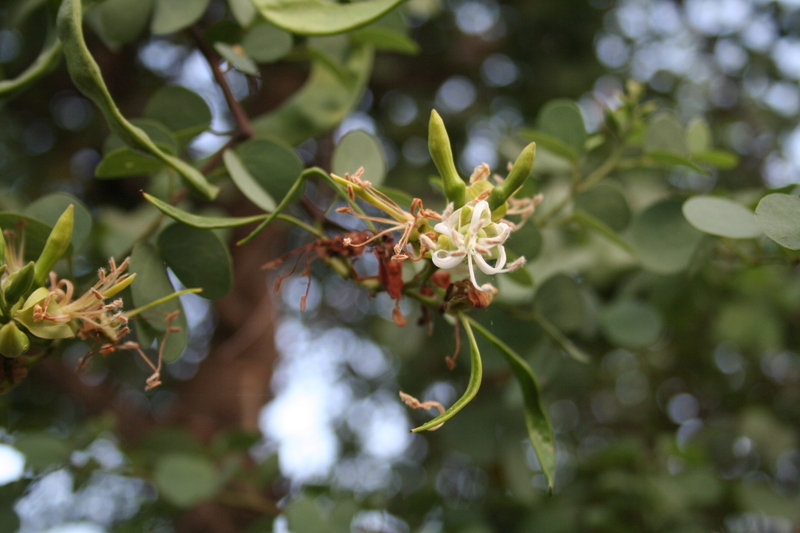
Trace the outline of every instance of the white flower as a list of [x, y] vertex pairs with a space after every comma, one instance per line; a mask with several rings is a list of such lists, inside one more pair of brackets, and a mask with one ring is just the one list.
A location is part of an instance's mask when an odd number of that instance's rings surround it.
[[[510, 271], [505, 267], [507, 258], [503, 244], [511, 233], [511, 226], [502, 222], [492, 222], [490, 209], [487, 201], [483, 200], [474, 205], [468, 204], [449, 214], [445, 211], [444, 221], [435, 225], [434, 230], [440, 235], [435, 244], [425, 237], [426, 244], [432, 251], [432, 260], [437, 267], [444, 269], [451, 269], [459, 265], [466, 257], [472, 284], [483, 292], [493, 290], [490, 284], [479, 286], [476, 280], [474, 268], [475, 263], [484, 274], [492, 275]], [[488, 263], [487, 259], [494, 260], [494, 267]]]

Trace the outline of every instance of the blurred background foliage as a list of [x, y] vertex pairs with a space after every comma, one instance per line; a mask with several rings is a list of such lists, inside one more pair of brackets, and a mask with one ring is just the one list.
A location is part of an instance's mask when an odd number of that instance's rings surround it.
[[[294, 154], [266, 140], [245, 141], [236, 151], [258, 181], [283, 171], [295, 177], [304, 164], [330, 169], [334, 147], [350, 130], [365, 129], [377, 138], [386, 156], [387, 185], [436, 202], [429, 179], [436, 173], [427, 153], [427, 121], [431, 107], [444, 115], [462, 174], [484, 161], [499, 173], [524, 144], [525, 130], [543, 127], [542, 108], [556, 97], [576, 101], [589, 134], [601, 131], [605, 108], [618, 109], [627, 78], [645, 83], [644, 99], [668, 111], [645, 144], [665, 146], [709, 144], [738, 154], [738, 165], [709, 172], [686, 165], [615, 170], [607, 179], [553, 212], [570, 187], [570, 166], [541, 149], [529, 191], [545, 194], [533, 227], [514, 237], [536, 283], [532, 289], [499, 279], [500, 304], [475, 316], [534, 365], [558, 440], [556, 486], [551, 496], [524, 430], [521, 395], [502, 359], [485, 345], [485, 376], [480, 395], [459, 415], [435, 433], [408, 434], [427, 414], [407, 411], [396, 399], [397, 388], [449, 405], [467, 382], [465, 363], [451, 373], [443, 362], [455, 345], [450, 326], [437, 318], [432, 336], [412, 323], [401, 329], [388, 320], [392, 303], [315, 266], [305, 313], [298, 310], [306, 279], [288, 278], [273, 295], [276, 274], [263, 274], [259, 266], [309, 240], [288, 226], [275, 226], [244, 247], [231, 246], [234, 270], [231, 292], [213, 303], [191, 295], [181, 299], [189, 335], [181, 358], [167, 366], [164, 387], [142, 393], [145, 366], [117, 352], [78, 376], [74, 367], [86, 348], [77, 344], [37, 366], [13, 392], [0, 398], [0, 531], [419, 532], [790, 532], [800, 530], [800, 386], [798, 254], [753, 231], [743, 239], [713, 236], [680, 205], [690, 196], [711, 194], [735, 200], [752, 212], [769, 188], [792, 195], [800, 166], [800, 59], [800, 4], [790, 0], [447, 0], [410, 0], [381, 23], [401, 36], [406, 32], [420, 48], [415, 56], [398, 35], [362, 33], [354, 42], [382, 42], [371, 71], [339, 59], [334, 37], [294, 38], [266, 24], [254, 33], [250, 3], [106, 0], [86, 11], [86, 40], [123, 115], [151, 119], [148, 134], [203, 165], [238, 127], [200, 49], [205, 45], [235, 68], [224, 75], [235, 98], [252, 118], [282, 107], [327, 57], [333, 71], [365, 89], [330, 97], [354, 101], [312, 125], [287, 116], [253, 121], [254, 128], [297, 146]], [[169, 199], [177, 183], [159, 168], [143, 168], [124, 181], [94, 178], [98, 162], [117, 176], [138, 154], [121, 154], [121, 168], [108, 155], [125, 147], [112, 137], [98, 109], [74, 88], [63, 62], [38, 83], [2, 102], [0, 112], [0, 209], [16, 212], [47, 193], [68, 193], [85, 202], [94, 222], [90, 239], [76, 258], [76, 273], [87, 273], [111, 257], [125, 256], [154, 224], [165, 224], [138, 191]], [[0, 7], [0, 72], [10, 80], [33, 62], [46, 41], [47, 1], [5, 1]], [[193, 204], [203, 214], [244, 216], [258, 212], [221, 171], [216, 176], [223, 191], [216, 201]], [[586, 212], [622, 237], [622, 245], [581, 222], [578, 212]], [[560, 339], [523, 318], [533, 310], [558, 328]], [[311, 202], [326, 206], [324, 187], [314, 181], [306, 190]], [[226, 243], [247, 235], [238, 229], [217, 232]]]

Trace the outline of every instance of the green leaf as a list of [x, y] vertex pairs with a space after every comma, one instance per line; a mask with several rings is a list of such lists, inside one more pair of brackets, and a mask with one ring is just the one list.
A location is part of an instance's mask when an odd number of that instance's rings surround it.
[[221, 57], [227, 61], [233, 68], [251, 76], [259, 76], [259, 70], [256, 64], [247, 54], [244, 48], [239, 45], [231, 45], [221, 42], [217, 42], [213, 44], [215, 49]]
[[74, 250], [79, 249], [89, 236], [92, 226], [92, 218], [86, 206], [77, 198], [67, 193], [57, 192], [42, 197], [35, 201], [25, 208], [24, 214], [42, 221], [52, 227], [70, 204], [74, 205], [74, 223], [71, 243]]
[[800, 249], [800, 197], [786, 194], [770, 194], [761, 199], [756, 209], [756, 222], [763, 232], [771, 239], [782, 246], [794, 250]]
[[346, 32], [368, 24], [382, 16], [401, 3], [404, 0], [368, 0], [345, 4], [341, 4], [319, 0], [253, 0], [256, 7], [265, 19], [277, 26], [292, 33], [303, 35], [329, 35]]
[[181, 86], [173, 85], [162, 87], [152, 96], [145, 107], [144, 115], [149, 118], [158, 121], [169, 129], [182, 144], [186, 142], [209, 128], [212, 118], [211, 112], [205, 100], [198, 94]]
[[195, 228], [184, 224], [176, 223], [167, 227], [159, 234], [158, 241], [161, 256], [169, 267], [184, 286], [194, 288], [198, 287], [204, 289], [200, 296], [210, 300], [218, 299], [229, 292], [233, 284], [232, 260], [227, 247], [212, 230]]
[[133, 41], [138, 38], [147, 25], [155, 0], [105, 0], [97, 6], [98, 17], [104, 37], [116, 43], [125, 44]]
[[629, 253], [633, 254], [634, 250], [629, 243], [620, 237], [618, 233], [602, 221], [594, 216], [579, 209], [575, 209], [572, 216], [573, 219], [588, 229], [592, 230], [604, 236], [616, 244]]
[[163, 213], [175, 220], [193, 227], [210, 229], [219, 228], [227, 228], [236, 227], [262, 221], [270, 215], [261, 215], [245, 217], [213, 217], [196, 215], [170, 205], [147, 193], [142, 193], [146, 200], [152, 204]]
[[696, 228], [706, 233], [714, 235], [738, 239], [755, 238], [763, 234], [756, 223], [755, 214], [744, 206], [729, 199], [709, 196], [695, 196], [690, 198], [683, 204], [682, 211], [687, 220]]
[[457, 400], [443, 413], [424, 424], [411, 430], [413, 432], [419, 432], [431, 429], [445, 422], [451, 418], [467, 405], [476, 395], [480, 387], [482, 379], [482, 362], [480, 352], [472, 330], [471, 322], [463, 313], [459, 313], [458, 318], [461, 322], [468, 337], [470, 348], [470, 360], [471, 364], [469, 381], [463, 395]]
[[165, 163], [158, 159], [132, 150], [126, 147], [122, 147], [114, 150], [106, 154], [95, 168], [95, 177], [102, 179], [128, 177], [154, 173], [166, 167]]
[[626, 228], [632, 216], [630, 208], [624, 196], [616, 186], [606, 183], [600, 183], [578, 194], [575, 199], [575, 208], [591, 215], [615, 231], [619, 232]]
[[68, 462], [71, 453], [71, 449], [67, 444], [64, 439], [48, 433], [42, 432], [24, 434], [15, 440], [14, 446], [26, 456], [27, 462], [35, 471], [40, 472], [54, 465], [64, 464]]
[[398, 189], [381, 185], [377, 189], [400, 206], [404, 208], [409, 208], [414, 199], [414, 197], [403, 190]]
[[248, 171], [234, 151], [230, 150], [226, 150], [223, 155], [223, 159], [226, 169], [239, 190], [250, 200], [256, 205], [265, 211], [270, 211], [274, 210], [277, 204], [270, 194], [258, 183]]
[[317, 505], [314, 500], [305, 494], [287, 505], [285, 513], [291, 533], [350, 533], [352, 519], [358, 510], [357, 506], [352, 500], [336, 501], [333, 507]]
[[[38, 259], [50, 234], [52, 227], [40, 220], [26, 215], [16, 213], [0, 212], [0, 228], [4, 231], [15, 231], [18, 244], [24, 237], [24, 260], [29, 261]], [[57, 216], [62, 215], [59, 212]]]
[[551, 136], [561, 141], [573, 150], [576, 155], [575, 159], [583, 153], [587, 135], [581, 111], [575, 102], [565, 99], [558, 99], [547, 102], [540, 111], [537, 120], [537, 129], [541, 132]]
[[[320, 61], [313, 61], [309, 77], [303, 87], [277, 109], [254, 119], [251, 124], [259, 137], [270, 138], [294, 146], [331, 129], [337, 125], [356, 107], [371, 72], [374, 53], [373, 47], [355, 44], [350, 52], [344, 67], [350, 74], [353, 81], [349, 83], [343, 81]], [[367, 1], [348, 5], [357, 5], [374, 1]]]
[[648, 347], [658, 340], [662, 330], [662, 322], [658, 311], [648, 303], [635, 300], [622, 299], [615, 302], [600, 314], [601, 326], [606, 337], [612, 344], [623, 347], [636, 349]]
[[412, 39], [403, 33], [386, 27], [376, 26], [370, 26], [353, 32], [349, 36], [352, 41], [358, 43], [372, 45], [381, 50], [410, 55], [414, 55], [418, 54], [420, 49], [418, 44]]
[[331, 166], [333, 173], [343, 177], [347, 173], [354, 175], [360, 168], [364, 167], [364, 173], [362, 179], [369, 181], [375, 186], [381, 185], [385, 178], [387, 165], [382, 146], [376, 138], [365, 130], [357, 130], [349, 132], [342, 137], [333, 152]]
[[172, 453], [159, 458], [153, 473], [153, 480], [163, 498], [177, 507], [186, 508], [192, 507], [213, 497], [219, 487], [220, 477], [214, 464], [202, 455], [183, 453]]
[[702, 117], [696, 117], [690, 121], [687, 127], [685, 140], [689, 153], [693, 156], [711, 149], [711, 132], [708, 124]]
[[160, 35], [172, 33], [179, 31], [192, 25], [200, 19], [208, 6], [210, 0], [155, 0], [155, 5], [153, 18], [151, 22], [151, 32], [156, 35]]
[[[134, 306], [138, 308], [170, 295], [174, 290], [169, 280], [164, 263], [151, 244], [140, 242], [134, 246], [131, 256], [129, 271], [137, 274], [137, 279], [130, 285], [131, 294]], [[177, 359], [182, 353], [188, 339], [187, 322], [180, 299], [174, 298], [156, 306], [138, 317], [145, 325], [144, 331], [148, 329], [160, 339], [163, 339], [167, 326], [165, 320], [166, 315], [176, 311], [181, 312], [173, 325], [181, 329], [176, 332], [170, 332], [164, 351], [164, 362], [171, 362]], [[148, 347], [150, 343], [143, 343], [144, 347]]]
[[682, 213], [683, 200], [679, 198], [671, 198], [654, 203], [634, 219], [631, 229], [630, 238], [643, 267], [659, 274], [672, 274], [682, 271], [688, 267], [703, 237], [703, 233], [699, 231], [687, 222]]
[[82, 23], [82, 9], [80, 0], [64, 0], [59, 10], [57, 27], [62, 42], [69, 72], [76, 87], [99, 107], [112, 131], [117, 135], [131, 148], [145, 152], [163, 161], [178, 172], [192, 188], [207, 198], [212, 199], [218, 194], [218, 188], [208, 182], [197, 169], [185, 162], [161, 150], [143, 130], [130, 123], [120, 112], [109, 93], [103, 80], [99, 66], [91, 55], [84, 41]]
[[508, 242], [507, 246], [517, 257], [524, 256], [527, 261], [531, 261], [537, 257], [541, 251], [543, 244], [543, 238], [541, 232], [534, 222], [530, 221], [514, 232]]
[[228, 0], [228, 4], [231, 14], [238, 24], [243, 27], [247, 27], [254, 21], [257, 12], [251, 0]]
[[518, 132], [525, 139], [537, 143], [537, 148], [542, 148], [561, 158], [571, 161], [576, 162], [579, 157], [578, 153], [569, 145], [565, 142], [554, 136], [544, 132], [532, 129], [523, 129]]
[[283, 198], [291, 188], [303, 170], [303, 163], [293, 149], [281, 143], [265, 139], [252, 139], [237, 146], [236, 153], [250, 175], [260, 187], [274, 198]]
[[243, 35], [241, 43], [248, 56], [258, 63], [272, 63], [286, 56], [292, 49], [294, 44], [292, 36], [288, 33], [273, 25], [268, 23], [262, 23], [254, 26]]
[[647, 123], [644, 136], [643, 147], [646, 153], [655, 152], [671, 153], [684, 157], [688, 155], [684, 130], [681, 124], [675, 116], [669, 112], [659, 112], [651, 117]]
[[534, 319], [555, 342], [564, 350], [567, 355], [577, 362], [584, 364], [588, 364], [591, 360], [590, 356], [578, 347], [557, 327], [543, 315], [537, 314]]
[[549, 415], [541, 399], [539, 387], [534, 373], [526, 361], [501, 340], [472, 318], [467, 317], [467, 321], [497, 349], [505, 359], [515, 376], [522, 390], [525, 420], [529, 438], [532, 444], [551, 490], [554, 486], [556, 466], [555, 438]]
[[556, 274], [545, 281], [538, 289], [534, 297], [533, 307], [537, 314], [543, 315], [558, 328], [565, 332], [572, 332], [581, 328], [586, 320], [587, 312], [586, 300], [577, 282], [571, 277], [565, 274]]
[[667, 167], [682, 166], [703, 174], [709, 174], [708, 170], [698, 165], [694, 162], [679, 154], [675, 153], [660, 151], [650, 151], [644, 157], [644, 161], [646, 164], [650, 164], [661, 167]]
[[695, 153], [692, 156], [693, 160], [703, 164], [724, 170], [732, 169], [738, 166], [739, 162], [738, 156], [734, 153], [726, 150], [708, 150], [703, 152]]

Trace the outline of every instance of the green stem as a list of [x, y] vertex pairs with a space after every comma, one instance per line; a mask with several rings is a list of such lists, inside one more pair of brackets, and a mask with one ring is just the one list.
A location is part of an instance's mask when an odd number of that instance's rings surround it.
[[127, 318], [132, 318], [147, 310], [185, 294], [192, 293], [196, 294], [202, 292], [202, 288], [191, 288], [175, 292], [171, 294], [149, 303], [143, 306], [124, 313]]

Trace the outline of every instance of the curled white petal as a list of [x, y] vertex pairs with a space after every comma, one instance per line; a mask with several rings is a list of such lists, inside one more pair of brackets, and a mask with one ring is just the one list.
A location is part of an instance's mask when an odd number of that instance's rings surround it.
[[437, 267], [444, 269], [450, 269], [455, 267], [462, 263], [464, 258], [468, 254], [464, 253], [452, 252], [444, 250], [437, 250], [431, 255], [432, 260]]

